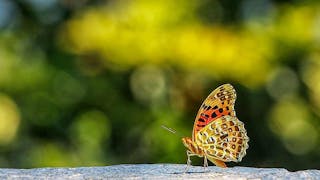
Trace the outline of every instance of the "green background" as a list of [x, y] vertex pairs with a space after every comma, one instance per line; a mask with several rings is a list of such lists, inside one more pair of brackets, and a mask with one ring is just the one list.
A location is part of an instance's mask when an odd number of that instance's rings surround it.
[[[110, 0], [106, 1], [90, 0], [1, 0], [0, 5], [0, 167], [27, 168], [53, 166], [100, 166], [124, 163], [186, 163], [185, 149], [179, 136], [191, 136], [194, 118], [201, 103], [210, 92], [218, 86], [225, 83], [231, 83], [237, 91], [237, 100], [235, 106], [238, 118], [244, 123], [250, 140], [247, 154], [241, 163], [228, 163], [229, 166], [282, 167], [290, 170], [315, 169], [320, 167], [320, 127], [320, 5], [317, 1], [273, 0], [243, 0], [239, 1], [221, 0], [159, 0], [155, 1], [143, 0]], [[165, 125], [179, 131], [178, 136], [163, 130], [160, 125]], [[202, 159], [192, 158], [194, 165], [202, 165]]]

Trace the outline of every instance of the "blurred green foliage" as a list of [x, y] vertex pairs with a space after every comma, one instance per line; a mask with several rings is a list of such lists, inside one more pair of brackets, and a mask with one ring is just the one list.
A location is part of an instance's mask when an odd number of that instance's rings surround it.
[[[239, 165], [259, 167], [283, 167], [294, 170], [320, 167], [320, 143], [319, 139], [320, 127], [320, 3], [310, 0], [302, 2], [291, 0], [274, 1], [268, 0], [257, 1], [251, 0], [236, 1], [208, 0], [173, 1], [169, 0], [150, 1], [146, 0], [109, 1], [89, 0], [32, 0], [18, 1], [2, 0], [0, 4], [0, 166], [22, 168], [53, 166], [87, 166], [126, 163], [186, 163], [185, 149], [179, 136], [168, 133], [160, 127], [163, 124], [175, 129], [182, 135], [191, 136], [194, 118], [201, 103], [208, 94], [219, 85], [225, 83], [232, 83], [237, 91], [236, 111], [239, 119], [245, 123], [250, 139], [247, 155]], [[202, 163], [200, 158], [194, 158], [193, 163], [198, 165]]]

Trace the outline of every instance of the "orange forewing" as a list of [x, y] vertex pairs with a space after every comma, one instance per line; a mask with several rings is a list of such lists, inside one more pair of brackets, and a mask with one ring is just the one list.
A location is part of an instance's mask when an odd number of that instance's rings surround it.
[[201, 106], [198, 112], [194, 123], [192, 139], [194, 140], [195, 134], [201, 130], [204, 127], [211, 122], [225, 115], [236, 116], [234, 108], [234, 104], [236, 99], [236, 92], [232, 85], [228, 84], [225, 84], [220, 86], [213, 91], [209, 95], [204, 101]]

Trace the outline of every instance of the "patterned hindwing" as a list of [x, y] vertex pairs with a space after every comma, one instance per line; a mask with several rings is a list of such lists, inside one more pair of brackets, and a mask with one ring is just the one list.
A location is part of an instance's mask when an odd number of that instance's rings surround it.
[[197, 114], [194, 124], [192, 138], [194, 142], [195, 138], [195, 135], [203, 128], [208, 124], [214, 120], [220, 117], [225, 115], [236, 116], [234, 108], [234, 106], [236, 98], [236, 92], [232, 85], [228, 84], [225, 84], [220, 86], [213, 91], [209, 95], [204, 101], [201, 106]]
[[243, 123], [235, 117], [228, 115], [221, 117], [216, 120], [212, 122], [202, 129], [197, 133], [195, 142], [198, 146], [202, 148], [205, 154], [210, 157], [226, 162], [232, 161], [236, 162], [240, 162], [245, 155], [246, 155], [246, 151], [249, 146], [248, 145], [249, 138], [248, 137]]

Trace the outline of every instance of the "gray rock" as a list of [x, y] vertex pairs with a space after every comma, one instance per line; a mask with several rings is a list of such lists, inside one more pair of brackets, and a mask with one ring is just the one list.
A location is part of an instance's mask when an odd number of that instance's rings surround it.
[[307, 170], [294, 172], [290, 172], [285, 169], [279, 168], [259, 168], [243, 167], [221, 168], [214, 166], [210, 166], [205, 169], [199, 166], [190, 166], [187, 173], [185, 173], [186, 165], [176, 164], [130, 164], [126, 165], [117, 165], [102, 167], [89, 167], [67, 168], [47, 168], [25, 169], [0, 169], [0, 179], [320, 179], [320, 170]]

